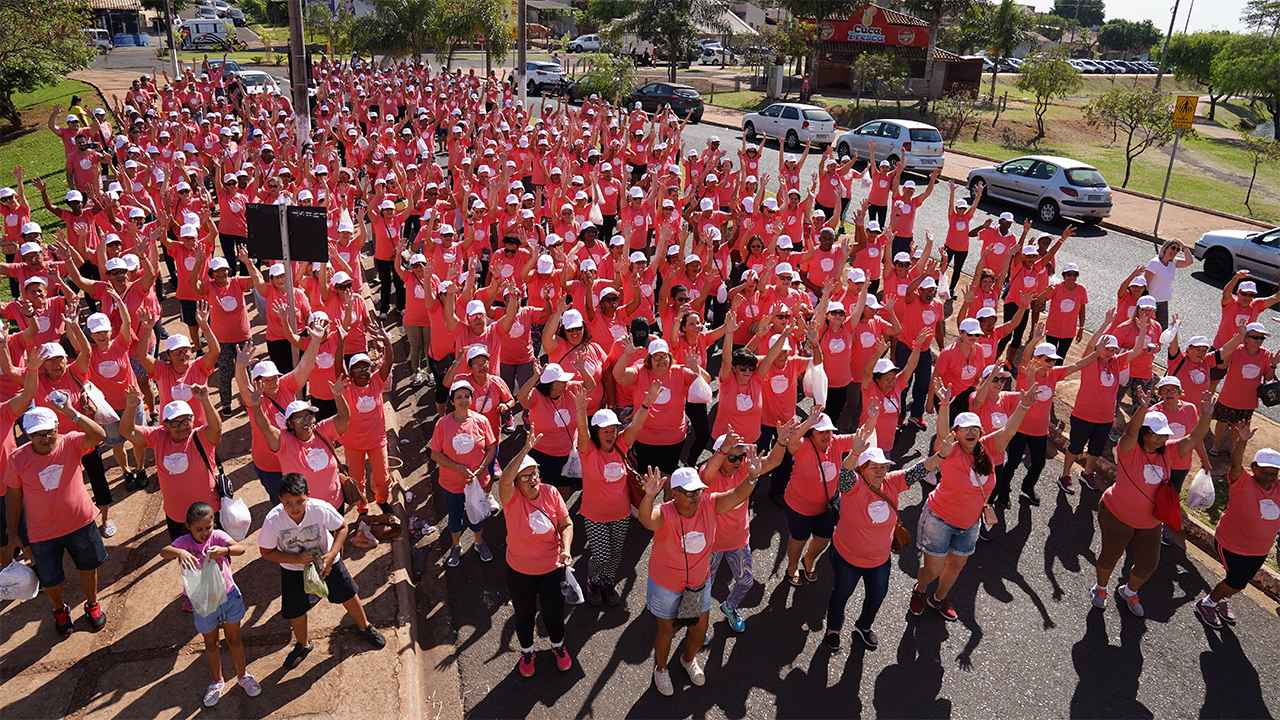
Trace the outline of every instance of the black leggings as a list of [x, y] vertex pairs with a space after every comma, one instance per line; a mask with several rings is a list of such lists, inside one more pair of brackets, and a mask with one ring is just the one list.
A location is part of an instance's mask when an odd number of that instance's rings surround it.
[[229, 263], [232, 276], [241, 275], [247, 275], [247, 271], [237, 258], [236, 251], [237, 246], [243, 244], [247, 244], [247, 237], [224, 233], [220, 233], [219, 238], [223, 256]]
[[281, 374], [286, 374], [294, 368], [292, 344], [287, 340], [267, 340], [269, 359], [276, 365]]
[[887, 205], [882, 205], [870, 204], [868, 207], [868, 219], [875, 221], [879, 224], [882, 229], [886, 226]]
[[679, 467], [681, 454], [684, 442], [668, 445], [657, 445], [644, 443], [637, 441], [632, 445], [635, 461], [635, 468], [643, 474], [650, 467], [658, 468], [664, 475], [671, 475]]
[[943, 268], [943, 273], [947, 272], [947, 265], [952, 266], [949, 287], [953, 294], [956, 288], [967, 259], [968, 251], [952, 250], [948, 248], [943, 249], [947, 263]]
[[527, 575], [508, 567], [506, 575], [507, 585], [513, 607], [516, 625], [516, 633], [522, 648], [532, 648], [534, 643], [535, 615], [540, 599], [542, 610], [542, 616], [549, 638], [554, 645], [564, 641], [564, 597], [559, 586], [564, 577], [564, 570], [561, 566], [543, 575]]
[[829, 387], [827, 394], [827, 403], [822, 411], [835, 423], [838, 421], [848, 401], [848, 394], [852, 384], [839, 387]]
[[1068, 352], [1073, 342], [1074, 337], [1061, 337], [1047, 336], [1046, 341], [1053, 344], [1056, 349], [1056, 353], [1063, 359], [1055, 362], [1058, 366], [1065, 362]]
[[[453, 352], [438, 361], [428, 355], [428, 364], [435, 383], [434, 396], [435, 403], [440, 404], [446, 403], [448, 399], [448, 388], [444, 382], [444, 378], [453, 364], [455, 357]], [[437, 328], [437, 332], [446, 331], [448, 328]]]
[[708, 416], [708, 403], [698, 403], [686, 402], [685, 413], [688, 418], [692, 439], [692, 444], [686, 462], [688, 466], [692, 467], [697, 465], [700, 456], [709, 444], [711, 431]]
[[[380, 295], [379, 311], [383, 313], [389, 312], [392, 307], [403, 309], [405, 305], [405, 289], [404, 282], [395, 271], [392, 260], [375, 259], [375, 264], [379, 275]], [[391, 304], [393, 287], [394, 289], [394, 305]]]
[[106, 478], [105, 468], [101, 456], [101, 445], [82, 456], [81, 462], [84, 473], [89, 480], [93, 494], [94, 504], [99, 507], [112, 505], [113, 500], [111, 490]]
[[[1010, 342], [1017, 348], [1022, 347], [1023, 336], [1031, 313], [1025, 312], [1016, 328], [1008, 335], [1001, 339], [998, 344], [998, 350], [1001, 354]], [[1003, 307], [1004, 322], [1009, 322], [1016, 315], [1019, 306], [1015, 303], [1005, 303]]]
[[1013, 475], [1020, 466], [1025, 451], [1029, 455], [1026, 475], [1022, 483], [1022, 491], [1030, 494], [1035, 488], [1046, 462], [1047, 450], [1047, 436], [1032, 436], [1017, 432], [1009, 443], [1005, 462], [998, 478], [994, 496], [1007, 500], [1010, 494]]

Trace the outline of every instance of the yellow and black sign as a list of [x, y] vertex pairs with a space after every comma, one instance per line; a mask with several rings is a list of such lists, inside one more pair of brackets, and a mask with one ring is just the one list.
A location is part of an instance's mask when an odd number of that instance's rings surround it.
[[1181, 95], [1177, 97], [1172, 123], [1172, 128], [1181, 130], [1191, 129], [1193, 122], [1199, 98], [1197, 95]]

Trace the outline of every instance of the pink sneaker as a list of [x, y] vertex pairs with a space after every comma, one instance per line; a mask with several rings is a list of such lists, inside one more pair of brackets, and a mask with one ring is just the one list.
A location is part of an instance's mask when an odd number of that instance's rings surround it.
[[552, 652], [556, 659], [558, 669], [562, 671], [567, 671], [571, 669], [572, 665], [572, 660], [569, 653], [564, 645], [552, 646]]

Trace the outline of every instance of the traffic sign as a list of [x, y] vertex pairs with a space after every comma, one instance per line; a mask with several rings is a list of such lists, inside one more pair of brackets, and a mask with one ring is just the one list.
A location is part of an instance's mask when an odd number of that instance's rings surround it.
[[1177, 97], [1172, 123], [1172, 128], [1181, 130], [1191, 129], [1193, 122], [1199, 98], [1199, 95], [1181, 95]]

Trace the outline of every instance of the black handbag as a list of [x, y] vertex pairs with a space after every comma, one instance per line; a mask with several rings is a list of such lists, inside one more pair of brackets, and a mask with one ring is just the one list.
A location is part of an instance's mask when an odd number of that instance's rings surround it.
[[827, 494], [827, 500], [825, 512], [825, 518], [828, 528], [834, 529], [839, 521], [840, 509], [840, 494], [837, 487], [837, 491], [834, 495], [827, 492], [828, 483], [822, 465], [821, 454], [816, 450], [816, 446], [813, 442], [812, 437], [806, 438], [808, 439], [815, 454], [815, 459], [818, 465], [819, 475], [823, 483], [824, 493]]
[[1269, 407], [1273, 407], [1280, 403], [1280, 380], [1274, 380], [1261, 384], [1257, 389], [1257, 395], [1260, 401], [1265, 405]]
[[199, 428], [192, 435], [196, 448], [206, 467], [215, 477], [215, 490], [221, 498], [230, 498], [234, 497], [234, 488], [221, 463], [218, 463], [216, 472], [211, 464], [206, 452], [199, 438]]

